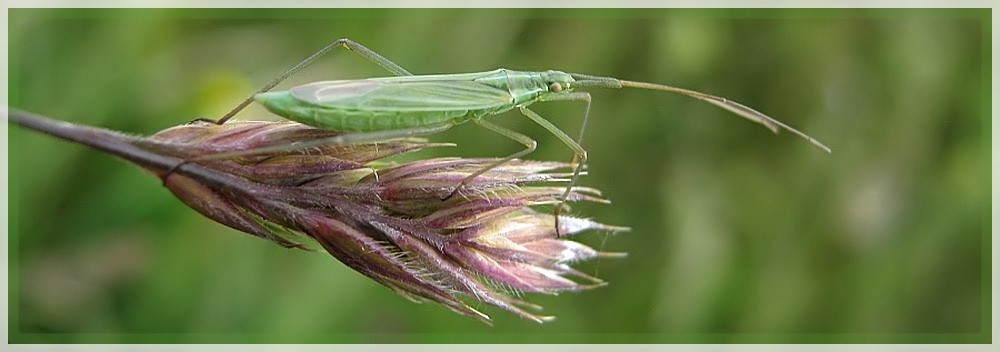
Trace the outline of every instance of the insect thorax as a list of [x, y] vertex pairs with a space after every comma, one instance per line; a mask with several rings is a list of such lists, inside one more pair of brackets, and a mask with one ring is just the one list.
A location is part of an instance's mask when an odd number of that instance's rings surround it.
[[503, 89], [508, 91], [512, 98], [512, 105], [520, 105], [529, 104], [534, 101], [541, 95], [548, 92], [549, 85], [545, 78], [546, 72], [517, 71], [505, 69], [497, 69], [482, 77], [476, 79], [475, 81], [480, 83], [489, 85], [499, 89]]

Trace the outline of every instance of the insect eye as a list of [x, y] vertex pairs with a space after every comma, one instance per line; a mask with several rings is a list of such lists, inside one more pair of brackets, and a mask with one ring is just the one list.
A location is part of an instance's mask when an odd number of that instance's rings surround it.
[[549, 89], [552, 92], [557, 93], [561, 91], [562, 91], [563, 88], [561, 84], [557, 82], [554, 82], [550, 84]]

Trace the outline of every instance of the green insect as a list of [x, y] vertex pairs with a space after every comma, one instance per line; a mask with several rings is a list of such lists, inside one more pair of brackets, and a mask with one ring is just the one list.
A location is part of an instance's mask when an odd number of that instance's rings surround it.
[[[474, 73], [415, 75], [359, 43], [343, 38], [333, 42], [308, 57], [253, 94], [215, 123], [223, 123], [254, 101], [276, 114], [291, 120], [322, 129], [349, 132], [334, 138], [292, 147], [305, 148], [323, 143], [340, 144], [366, 142], [433, 134], [470, 121], [524, 145], [524, 149], [503, 158], [464, 178], [444, 200], [454, 195], [477, 176], [508, 161], [528, 154], [535, 150], [537, 142], [528, 136], [492, 123], [483, 118], [512, 110], [516, 110], [551, 133], [573, 151], [575, 167], [572, 178], [555, 209], [557, 230], [559, 213], [587, 160], [587, 152], [580, 144], [589, 115], [591, 94], [575, 90], [583, 88], [637, 88], [678, 93], [705, 101], [761, 124], [775, 132], [784, 128], [829, 153], [830, 149], [815, 139], [785, 124], [744, 105], [716, 96], [671, 86], [551, 70], [538, 72], [501, 69]], [[378, 64], [395, 75], [390, 77], [316, 82], [294, 87], [287, 91], [270, 92], [277, 84], [331, 50], [338, 47], [348, 49]], [[580, 135], [574, 139], [544, 118], [527, 107], [533, 103], [544, 101], [580, 101], [586, 103]], [[224, 158], [267, 151], [259, 149], [208, 156], [202, 158]], [[284, 150], [290, 146], [275, 146]]]

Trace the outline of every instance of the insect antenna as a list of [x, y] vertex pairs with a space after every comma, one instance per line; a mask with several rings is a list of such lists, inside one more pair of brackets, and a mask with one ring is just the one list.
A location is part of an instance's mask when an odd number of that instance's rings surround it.
[[814, 138], [775, 119], [740, 103], [721, 97], [682, 88], [659, 84], [624, 80], [615, 78], [573, 73], [569, 74], [578, 81], [572, 83], [574, 87], [628, 88], [633, 88], [663, 91], [680, 94], [704, 101], [722, 108], [747, 119], [762, 125], [776, 133], [782, 129], [786, 130], [805, 140], [824, 151], [828, 153], [832, 153], [831, 149]]

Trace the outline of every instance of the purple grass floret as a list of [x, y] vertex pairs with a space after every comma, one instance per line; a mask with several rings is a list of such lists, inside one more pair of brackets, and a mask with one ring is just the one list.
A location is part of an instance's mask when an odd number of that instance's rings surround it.
[[[619, 232], [628, 229], [604, 225], [590, 220], [560, 215], [558, 233], [554, 215], [531, 207], [558, 204], [573, 166], [565, 163], [512, 160], [471, 179], [459, 195], [443, 200], [458, 183], [497, 159], [438, 158], [395, 164], [385, 159], [404, 153], [444, 145], [412, 139], [294, 149], [272, 148], [332, 137], [338, 134], [291, 122], [230, 122], [223, 125], [196, 123], [169, 128], [148, 138], [129, 136], [101, 129], [59, 123], [15, 114], [10, 118], [25, 126], [107, 151], [137, 163], [162, 178], [165, 186], [184, 203], [214, 221], [287, 247], [305, 249], [322, 248], [344, 264], [415, 302], [434, 301], [460, 314], [489, 322], [487, 315], [471, 307], [467, 301], [484, 302], [538, 323], [553, 319], [527, 311], [541, 308], [514, 297], [522, 293], [554, 294], [603, 286], [605, 282], [571, 268], [569, 264], [601, 257], [618, 257], [622, 254], [600, 252], [567, 237], [588, 230]], [[596, 190], [576, 186], [569, 195], [568, 201], [605, 202]], [[271, 147], [260, 153], [230, 158], [200, 158], [207, 155]]]

